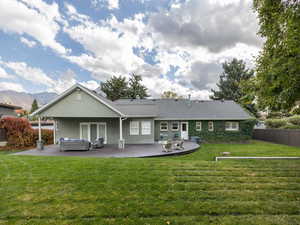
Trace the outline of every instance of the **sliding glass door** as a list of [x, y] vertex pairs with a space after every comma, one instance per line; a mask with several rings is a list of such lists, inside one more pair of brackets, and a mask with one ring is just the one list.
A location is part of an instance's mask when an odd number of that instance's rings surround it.
[[102, 137], [104, 138], [104, 142], [106, 145], [107, 139], [107, 135], [106, 137], [107, 132], [106, 127], [106, 123], [86, 122], [84, 123], [80, 123], [80, 138], [83, 139], [87, 140], [92, 142], [96, 140], [97, 138]]

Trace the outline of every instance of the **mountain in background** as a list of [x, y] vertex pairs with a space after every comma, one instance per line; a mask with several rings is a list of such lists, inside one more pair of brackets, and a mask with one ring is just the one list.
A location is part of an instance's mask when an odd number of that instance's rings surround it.
[[31, 104], [35, 98], [38, 102], [39, 107], [46, 104], [58, 96], [56, 93], [50, 92], [44, 92], [32, 94], [31, 93], [19, 92], [8, 90], [6, 91], [0, 91], [0, 103], [6, 103], [18, 106], [20, 106], [24, 109], [29, 110], [31, 109]]

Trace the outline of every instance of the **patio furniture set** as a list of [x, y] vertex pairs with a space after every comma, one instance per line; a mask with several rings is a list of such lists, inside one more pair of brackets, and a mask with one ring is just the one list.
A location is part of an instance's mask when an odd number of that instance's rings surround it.
[[185, 140], [169, 140], [165, 141], [162, 141], [160, 142], [162, 146], [163, 152], [170, 152], [174, 150], [184, 150], [184, 145], [183, 147], [184, 141]]
[[94, 142], [92, 142], [82, 139], [75, 139], [65, 138], [61, 138], [59, 142], [60, 151], [67, 151], [72, 150], [84, 151], [93, 150], [104, 147], [104, 138], [100, 137], [101, 138], [97, 138]]

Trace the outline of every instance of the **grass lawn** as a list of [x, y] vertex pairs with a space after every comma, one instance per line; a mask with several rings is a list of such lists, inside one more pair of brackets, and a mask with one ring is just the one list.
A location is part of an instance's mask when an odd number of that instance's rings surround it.
[[235, 156], [300, 156], [300, 148], [254, 141], [248, 144], [204, 144], [199, 151], [189, 155], [174, 157], [131, 159], [107, 159], [95, 158], [61, 157], [13, 156], [6, 154], [0, 154], [0, 224], [135, 224], [182, 224], [186, 225], [199, 224], [226, 224], [230, 225], [239, 224], [300, 224], [300, 160], [265, 160], [257, 161], [251, 160], [214, 162], [213, 158], [224, 151], [229, 151]]

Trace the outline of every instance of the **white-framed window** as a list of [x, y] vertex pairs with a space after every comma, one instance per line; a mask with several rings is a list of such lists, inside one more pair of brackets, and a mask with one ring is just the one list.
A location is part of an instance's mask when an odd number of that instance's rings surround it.
[[160, 131], [168, 131], [168, 122], [160, 122]]
[[196, 124], [196, 131], [201, 131], [202, 129], [202, 125], [201, 121], [197, 121]]
[[227, 121], [229, 122], [225, 122], [225, 130], [228, 131], [238, 131], [239, 129], [239, 122], [231, 122]]
[[208, 124], [208, 131], [214, 131], [214, 126], [213, 121], [209, 121]]
[[179, 122], [172, 122], [171, 125], [171, 130], [174, 131], [178, 131], [179, 129]]
[[130, 135], [139, 135], [139, 121], [130, 121]]
[[150, 135], [151, 133], [151, 121], [142, 121], [141, 124], [141, 134], [144, 135]]

